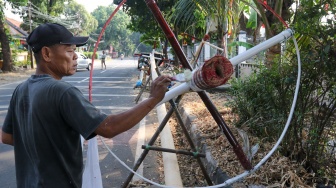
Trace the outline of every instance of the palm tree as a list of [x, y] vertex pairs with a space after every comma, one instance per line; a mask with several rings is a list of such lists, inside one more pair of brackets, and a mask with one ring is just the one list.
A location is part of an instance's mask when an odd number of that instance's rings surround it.
[[[292, 5], [294, 1], [295, 0], [267, 0], [267, 3], [264, 3], [260, 0], [253, 0], [254, 4], [256, 5], [256, 9], [261, 19], [261, 22], [264, 24], [265, 28], [266, 35], [266, 39], [268, 39], [278, 34], [284, 29], [284, 25], [282, 25], [281, 21], [288, 20], [291, 16], [290, 9], [289, 9]], [[279, 44], [272, 47], [266, 51], [266, 58], [265, 65], [267, 66], [271, 66], [272, 62], [275, 57], [275, 56], [279, 55], [281, 51], [281, 47], [280, 44]], [[258, 30], [260, 28], [260, 24], [259, 26]]]
[[169, 18], [170, 22], [178, 28], [183, 31], [190, 30], [199, 37], [203, 38], [202, 34], [204, 35], [206, 21], [207, 19], [214, 24], [217, 29], [216, 31], [217, 39], [217, 45], [222, 48], [224, 48], [224, 42], [223, 37], [227, 29], [227, 21], [226, 16], [228, 12], [228, 2], [224, 0], [210, 0], [206, 1], [196, 0], [181, 0], [176, 3], [173, 9], [172, 13]]
[[[249, 20], [256, 23], [259, 22], [252, 31], [258, 36], [261, 25], [264, 24], [266, 32], [266, 39], [273, 37], [280, 32], [284, 28], [279, 21], [275, 14], [277, 14], [285, 20], [289, 19], [291, 15], [288, 8], [292, 5], [294, 0], [267, 0], [267, 5], [275, 11], [272, 12], [264, 7], [266, 6], [260, 3], [264, 2], [260, 0], [239, 0], [235, 1], [231, 0], [210, 0], [206, 1], [200, 0], [180, 0], [175, 6], [169, 18], [170, 22], [182, 30], [185, 29], [192, 29], [196, 30], [202, 27], [194, 23], [205, 23], [206, 19], [213, 20], [216, 24], [217, 45], [224, 49], [225, 47], [225, 42], [224, 37], [227, 31], [234, 38], [241, 25], [245, 22], [239, 22], [244, 16], [242, 13], [248, 6], [253, 8], [257, 12], [259, 16], [257, 20]], [[276, 45], [268, 50], [266, 53], [267, 60], [265, 65], [270, 65], [275, 55], [280, 53], [280, 45]], [[198, 11], [203, 16], [195, 16]]]

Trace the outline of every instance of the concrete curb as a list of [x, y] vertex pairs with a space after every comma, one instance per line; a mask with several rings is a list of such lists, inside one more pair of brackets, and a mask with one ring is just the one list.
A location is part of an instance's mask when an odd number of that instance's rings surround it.
[[[179, 187], [183, 187], [182, 180], [180, 173], [176, 154], [172, 153], [163, 152], [162, 154], [164, 167], [164, 174], [165, 184], [168, 186]], [[161, 146], [164, 148], [175, 149], [173, 138], [169, 125], [168, 121], [164, 128], [160, 134], [161, 140]], [[156, 107], [158, 118], [159, 123], [161, 123], [167, 113], [166, 109], [165, 104], [162, 104]], [[151, 72], [152, 80], [155, 80], [158, 76], [155, 70], [156, 65], [155, 62], [154, 57], [154, 53], [150, 53]]]

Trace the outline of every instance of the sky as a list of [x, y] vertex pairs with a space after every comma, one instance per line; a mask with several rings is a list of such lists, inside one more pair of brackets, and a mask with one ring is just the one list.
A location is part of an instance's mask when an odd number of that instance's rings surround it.
[[6, 6], [4, 12], [6, 17], [7, 17], [17, 20], [21, 21], [23, 20], [19, 17], [21, 16], [15, 15], [9, 10], [11, 10], [10, 6]]
[[[74, 0], [78, 3], [83, 5], [86, 9], [90, 13], [100, 5], [103, 6], [107, 6], [114, 2], [112, 1], [114, 0]], [[22, 19], [18, 16], [11, 13], [9, 5], [5, 10], [5, 15], [10, 18], [16, 19], [17, 20], [22, 21]]]
[[105, 6], [107, 6], [113, 3], [113, 0], [74, 0], [78, 3], [84, 5], [84, 6], [89, 13], [90, 11], [90, 13], [100, 5]]

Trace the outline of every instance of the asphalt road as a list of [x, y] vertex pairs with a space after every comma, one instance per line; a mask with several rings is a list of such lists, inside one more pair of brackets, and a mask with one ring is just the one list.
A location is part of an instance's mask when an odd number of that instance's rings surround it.
[[[120, 113], [131, 108], [135, 105], [134, 100], [140, 90], [133, 90], [139, 72], [136, 68], [137, 64], [135, 59], [128, 59], [120, 60], [115, 59], [106, 61], [107, 69], [101, 71], [99, 60], [94, 63], [92, 95], [92, 103], [104, 112], [108, 114], [115, 114]], [[132, 168], [137, 158], [142, 152], [141, 145], [146, 144], [155, 130], [155, 124], [157, 121], [154, 110], [146, 117], [139, 124], [128, 131], [117, 136], [112, 139], [103, 139], [110, 149], [127, 165]], [[129, 173], [109, 152], [98, 137], [98, 145], [100, 165], [103, 183], [103, 187], [120, 187], [125, 180]], [[15, 167], [13, 147], [0, 143], [0, 187], [16, 187], [15, 172]], [[137, 172], [143, 173], [145, 177], [153, 181], [158, 182], [159, 175], [158, 170], [157, 157], [155, 152], [149, 152], [143, 163], [143, 165]], [[79, 88], [86, 97], [89, 98], [89, 71], [85, 70], [81, 70], [72, 76], [63, 78], [63, 80], [68, 82]], [[11, 83], [13, 84], [0, 85], [0, 128], [6, 114], [11, 95], [13, 91], [18, 83]], [[84, 156], [86, 156], [87, 142], [84, 142]]]

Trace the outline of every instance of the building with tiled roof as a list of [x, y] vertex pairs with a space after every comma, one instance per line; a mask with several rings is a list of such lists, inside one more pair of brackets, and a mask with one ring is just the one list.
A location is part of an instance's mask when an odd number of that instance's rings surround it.
[[25, 50], [16, 54], [16, 61], [22, 61], [27, 60], [28, 54], [27, 52], [28, 46], [26, 42], [26, 38], [27, 38], [29, 34], [20, 27], [20, 26], [22, 22], [11, 18], [6, 17], [5, 20], [6, 27], [9, 29], [9, 32], [13, 39], [15, 40], [16, 48], [23, 50]]
[[28, 33], [22, 29], [20, 28], [21, 22], [17, 20], [10, 18], [6, 17], [6, 22], [9, 27], [8, 26], [11, 35], [15, 38], [19, 39], [24, 41], [21, 41], [25, 43], [25, 40], [28, 35]]

